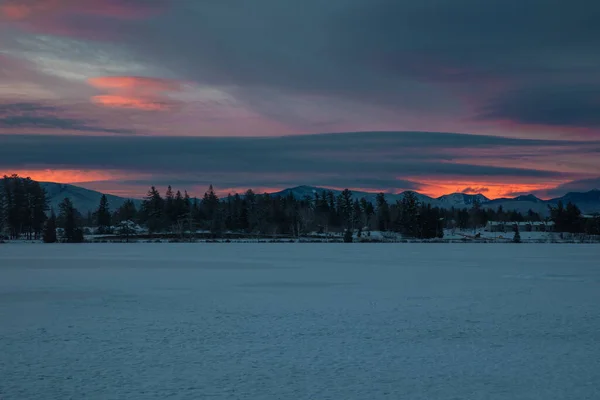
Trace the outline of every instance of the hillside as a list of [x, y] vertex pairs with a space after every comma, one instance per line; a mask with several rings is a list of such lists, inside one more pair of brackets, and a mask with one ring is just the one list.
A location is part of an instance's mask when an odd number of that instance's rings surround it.
[[[80, 213], [85, 214], [89, 211], [94, 212], [98, 207], [102, 193], [73, 185], [49, 182], [40, 182], [40, 185], [46, 190], [49, 202], [49, 206], [57, 212], [59, 204], [67, 197], [72, 201], [75, 207]], [[108, 194], [106, 195], [111, 209], [114, 210], [120, 207], [128, 199]], [[141, 204], [141, 200], [132, 199], [138, 208]]]

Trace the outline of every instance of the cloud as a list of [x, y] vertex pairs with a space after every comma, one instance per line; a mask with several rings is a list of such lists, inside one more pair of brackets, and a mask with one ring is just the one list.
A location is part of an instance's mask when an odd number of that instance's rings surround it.
[[[251, 130], [253, 134], [316, 133], [326, 128], [331, 131], [386, 130], [441, 130], [521, 136], [563, 137], [576, 134], [572, 127], [590, 130], [587, 137], [600, 134], [600, 128], [591, 110], [594, 101], [582, 88], [599, 86], [600, 29], [591, 16], [600, 12], [600, 3], [592, 0], [573, 0], [568, 7], [556, 1], [524, 0], [520, 2], [464, 0], [401, 0], [306, 0], [301, 2], [224, 0], [143, 1], [139, 0], [57, 0], [13, 1], [2, 4], [28, 6], [27, 12], [12, 8], [13, 21], [2, 33], [15, 38], [10, 49], [34, 58], [41, 52], [30, 43], [34, 40], [57, 44], [38, 60], [37, 67], [51, 73], [86, 79], [103, 75], [144, 75], [167, 78], [226, 93], [236, 107], [223, 107], [229, 115], [240, 109], [260, 122]], [[179, 109], [169, 101], [177, 98], [175, 90], [161, 92], [160, 98], [120, 92], [124, 87], [94, 87], [101, 91], [93, 101], [97, 104], [130, 109]], [[249, 125], [246, 120], [220, 129], [230, 121], [204, 127], [205, 119], [199, 118], [178, 129], [175, 121], [151, 124], [152, 130], [191, 130], [190, 125], [202, 131], [244, 135]], [[117, 70], [90, 74], [92, 68]], [[44, 35], [27, 35], [32, 29]], [[578, 93], [568, 95], [567, 87]], [[64, 62], [48, 59], [59, 56]], [[527, 93], [535, 88], [536, 97]]]
[[43, 117], [31, 116], [9, 116], [0, 118], [0, 127], [15, 128], [55, 129], [85, 132], [98, 132], [124, 134], [123, 133], [129, 134], [134, 132], [127, 129], [113, 129], [87, 125], [86, 121], [74, 119], [48, 116]]
[[[515, 4], [501, 0], [482, 2], [475, 0], [444, 1], [332, 0], [327, 2], [308, 0], [298, 3], [258, 0], [250, 4], [239, 1], [215, 2], [186, 2], [161, 18], [122, 32], [132, 51], [150, 63], [161, 65], [182, 77], [202, 83], [235, 88], [235, 96], [260, 113], [268, 113], [286, 122], [297, 120], [292, 105], [307, 96], [318, 95], [334, 110], [346, 104], [374, 104], [383, 109], [394, 109], [403, 116], [411, 112], [442, 117], [449, 123], [478, 123], [478, 105], [512, 90], [517, 90], [532, 84], [543, 86], [558, 82], [568, 85], [578, 81], [588, 83], [598, 79], [596, 72], [600, 64], [600, 56], [594, 49], [600, 47], [600, 28], [590, 20], [590, 15], [600, 11], [600, 3], [589, 0], [576, 0], [565, 7], [557, 2], [541, 0], [525, 0]], [[585, 119], [577, 118], [581, 124], [588, 126]]]
[[489, 188], [483, 187], [468, 187], [461, 190], [460, 193], [467, 194], [478, 194], [485, 193], [490, 191]]
[[95, 104], [107, 107], [120, 108], [129, 108], [147, 111], [164, 111], [172, 108], [171, 104], [147, 100], [142, 98], [130, 97], [115, 95], [101, 95], [97, 96], [92, 96], [91, 101]]
[[88, 79], [88, 83], [93, 86], [100, 89], [134, 90], [136, 91], [156, 93], [164, 92], [181, 91], [182, 89], [182, 83], [174, 80], [147, 77], [127, 76], [107, 76], [105, 77], [97, 77]]
[[61, 115], [65, 112], [60, 107], [39, 103], [22, 102], [18, 103], [8, 103], [0, 104], [0, 128], [21, 129], [47, 129], [69, 131], [121, 134], [131, 134], [135, 132], [130, 129], [116, 129], [98, 126], [92, 121], [84, 119], [66, 117]]
[[[20, 136], [8, 135], [0, 136], [0, 164], [3, 168], [30, 169], [36, 168], [69, 169], [106, 169], [151, 174], [155, 180], [173, 180], [226, 182], [230, 186], [245, 186], [252, 183], [264, 186], [320, 183], [332, 186], [355, 186], [385, 188], [407, 187], [414, 188], [419, 181], [434, 178], [447, 179], [528, 182], [567, 180], [571, 176], [560, 171], [518, 167], [518, 162], [508, 166], [499, 165], [457, 164], [451, 162], [452, 152], [470, 147], [474, 150], [485, 147], [495, 148], [500, 155], [512, 146], [533, 147], [539, 150], [546, 147], [575, 145], [580, 143], [506, 139], [504, 138], [466, 135], [449, 135], [455, 139], [442, 142], [443, 153], [434, 139], [442, 135], [435, 133], [396, 133], [368, 132], [359, 133], [279, 137], [275, 138], [157, 137], [128, 136], [110, 137]], [[27, 147], [27, 152], [18, 151]]]
[[98, 77], [88, 79], [88, 83], [93, 87], [107, 91], [112, 94], [104, 95], [98, 95], [91, 98], [92, 103], [108, 107], [119, 108], [130, 108], [147, 111], [165, 111], [170, 110], [178, 106], [179, 102], [169, 98], [169, 92], [179, 92], [183, 91], [183, 87], [182, 83], [174, 80], [144, 77], [126, 76], [112, 76], [108, 77]]
[[0, 104], [0, 115], [9, 115], [27, 113], [51, 112], [55, 112], [59, 110], [57, 107], [38, 103], [24, 102], [17, 103], [8, 103]]
[[482, 111], [481, 118], [486, 119], [508, 120], [515, 123], [554, 126], [560, 126], [582, 128], [600, 128], [600, 85], [580, 84], [578, 85], [551, 85], [521, 88], [517, 90], [505, 92], [487, 104]]
[[135, 0], [25, 0], [6, 0], [0, 7], [0, 16], [8, 20], [18, 21], [43, 17], [47, 18], [50, 16], [59, 14], [94, 15], [126, 19], [147, 17], [154, 14], [161, 9], [165, 2], [158, 0], [149, 1]]

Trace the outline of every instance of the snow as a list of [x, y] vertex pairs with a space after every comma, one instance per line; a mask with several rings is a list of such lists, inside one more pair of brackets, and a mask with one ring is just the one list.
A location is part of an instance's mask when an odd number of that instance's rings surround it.
[[470, 208], [473, 204], [476, 199], [480, 204], [485, 203], [490, 200], [484, 196], [480, 194], [471, 195], [462, 193], [451, 193], [453, 194], [444, 195], [436, 199], [439, 207], [448, 208], [454, 207], [457, 208]]
[[599, 245], [539, 244], [110, 244], [52, 245], [15, 243], [0, 245], [0, 399], [67, 399], [387, 399], [515, 399], [600, 399], [600, 313]]
[[[95, 212], [99, 205], [102, 193], [81, 187], [68, 184], [63, 184], [48, 182], [40, 182], [40, 184], [46, 191], [50, 208], [58, 213], [60, 204], [65, 198], [69, 198], [77, 210], [85, 216], [89, 212]], [[109, 205], [112, 210], [116, 210], [128, 199], [108, 194], [106, 194]], [[135, 199], [131, 199], [138, 209], [141, 204], [141, 200]]]

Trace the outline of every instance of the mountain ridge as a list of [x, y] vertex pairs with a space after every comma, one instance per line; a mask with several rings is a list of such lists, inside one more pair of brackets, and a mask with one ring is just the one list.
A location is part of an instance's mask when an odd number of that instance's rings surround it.
[[[541, 199], [532, 194], [508, 198], [489, 199], [481, 194], [451, 193], [434, 198], [414, 191], [406, 191], [399, 193], [384, 193], [386, 199], [390, 204], [401, 200], [407, 192], [413, 192], [419, 201], [434, 207], [447, 208], [470, 208], [477, 199], [483, 208], [492, 208], [496, 209], [501, 206], [505, 211], [514, 210], [523, 213], [532, 210], [544, 215], [548, 215], [548, 205], [555, 205], [560, 201], [566, 203], [570, 201], [577, 205], [583, 213], [593, 213], [600, 212], [600, 190], [594, 189], [587, 192], [569, 192], [563, 196], [546, 200]], [[95, 211], [98, 206], [101, 197], [104, 193], [71, 184], [48, 182], [38, 182], [47, 192], [50, 207], [57, 211], [60, 203], [65, 197], [69, 198], [80, 212], [84, 214], [90, 211]], [[292, 195], [297, 198], [302, 198], [307, 196], [314, 197], [314, 193], [321, 193], [325, 191], [331, 191], [337, 196], [342, 192], [341, 190], [305, 185], [299, 185], [276, 192], [268, 193], [272, 196], [285, 196]], [[111, 209], [117, 209], [127, 200], [132, 200], [138, 209], [142, 202], [142, 199], [120, 197], [115, 195], [106, 194]], [[352, 191], [354, 199], [366, 198], [370, 202], [374, 203], [379, 192]]]
[[[483, 208], [497, 208], [501, 206], [505, 211], [514, 210], [523, 213], [532, 210], [543, 215], [549, 214], [548, 205], [555, 205], [560, 201], [566, 203], [570, 201], [577, 205], [583, 213], [595, 213], [600, 212], [600, 190], [594, 189], [587, 192], [570, 192], [563, 196], [546, 200], [541, 199], [532, 194], [517, 196], [513, 198], [507, 198], [489, 199], [481, 194], [451, 193], [435, 198], [413, 191], [406, 191], [396, 194], [384, 192], [387, 202], [394, 202], [402, 199], [405, 193], [410, 192], [415, 193], [419, 201], [442, 208], [471, 208], [476, 198]], [[278, 192], [270, 193], [272, 195], [280, 195], [285, 196], [291, 194], [301, 198], [307, 195], [312, 195], [316, 192], [331, 191], [336, 195], [341, 194], [340, 190], [303, 185], [282, 190]], [[363, 197], [373, 202], [378, 193], [370, 192], [352, 191], [353, 197], [359, 199]]]

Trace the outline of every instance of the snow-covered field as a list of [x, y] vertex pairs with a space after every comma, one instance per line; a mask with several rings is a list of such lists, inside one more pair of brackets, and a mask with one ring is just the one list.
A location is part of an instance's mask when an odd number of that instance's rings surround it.
[[600, 245], [502, 244], [145, 244], [40, 245], [15, 243], [0, 245], [0, 396], [1, 400], [100, 399], [428, 399], [512, 399], [567, 400], [600, 399]]

